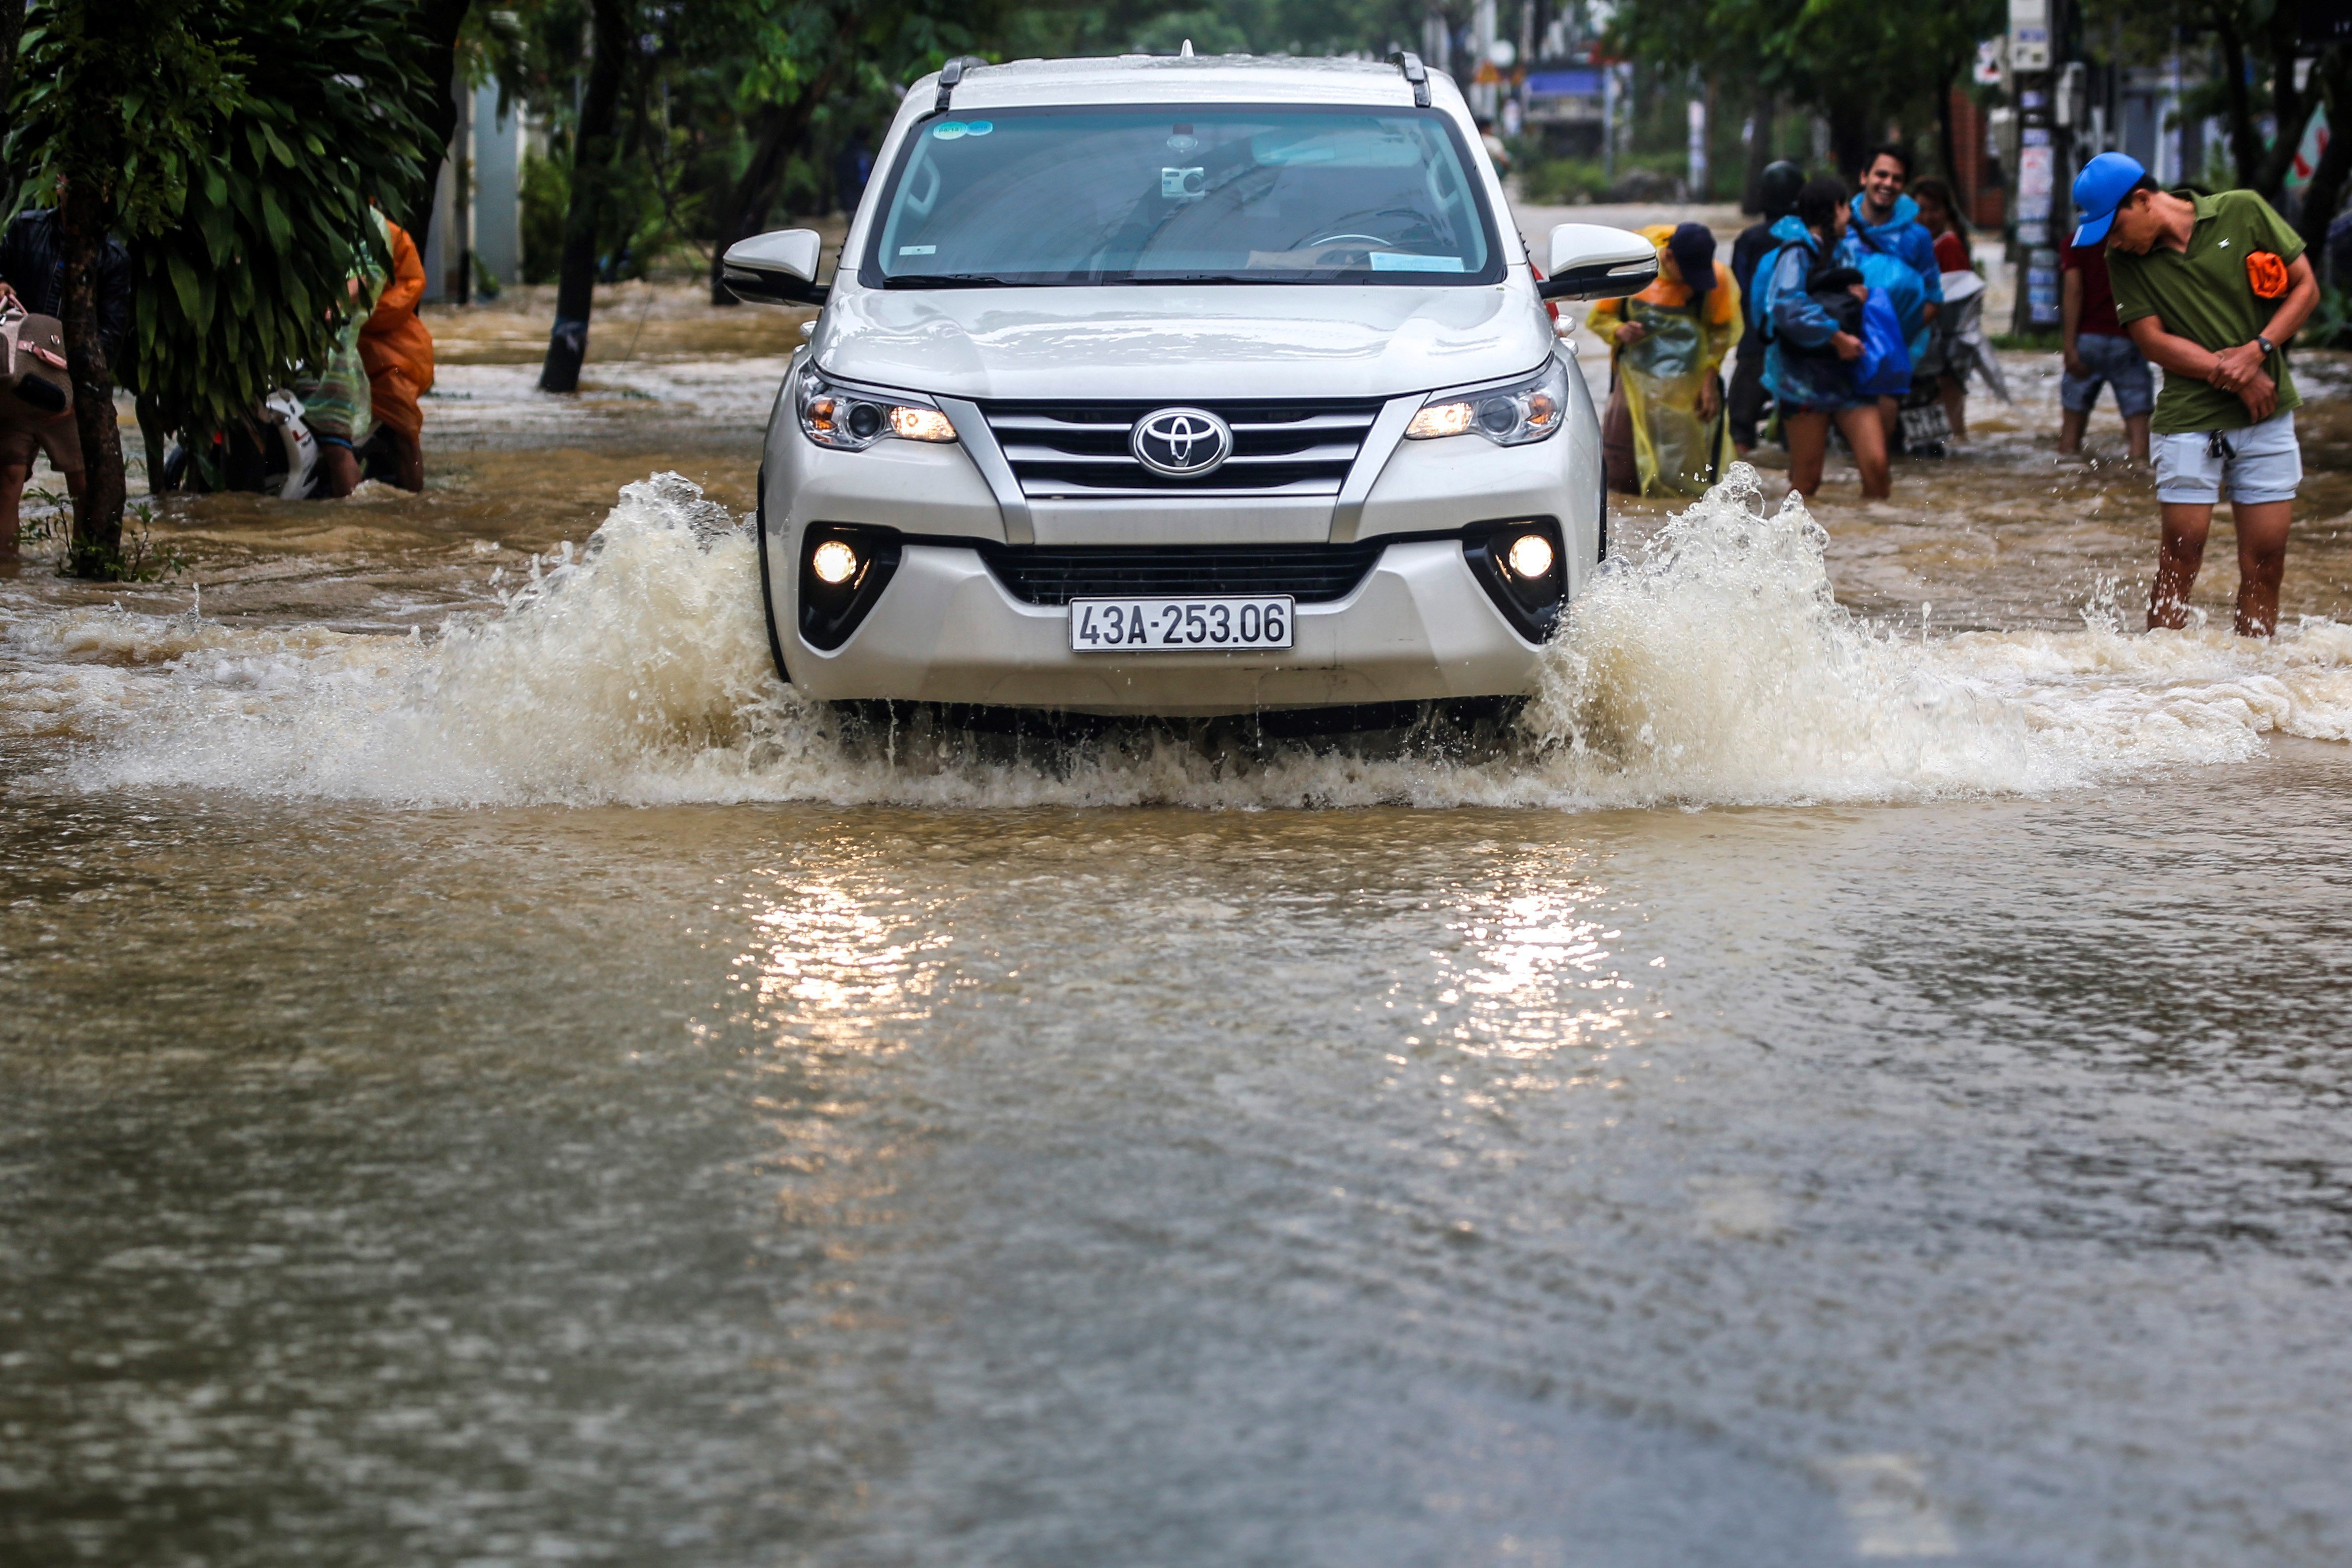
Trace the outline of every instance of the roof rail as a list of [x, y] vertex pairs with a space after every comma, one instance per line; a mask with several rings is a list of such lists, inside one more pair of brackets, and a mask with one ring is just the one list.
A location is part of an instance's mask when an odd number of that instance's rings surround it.
[[1409, 51], [1400, 50], [1391, 55], [1391, 61], [1399, 67], [1404, 79], [1412, 86], [1414, 107], [1426, 108], [1431, 106], [1431, 97], [1426, 70], [1418, 56]]
[[961, 56], [948, 60], [940, 70], [935, 113], [945, 113], [949, 111], [953, 90], [960, 83], [966, 67], [988, 65], [988, 61], [977, 56]]

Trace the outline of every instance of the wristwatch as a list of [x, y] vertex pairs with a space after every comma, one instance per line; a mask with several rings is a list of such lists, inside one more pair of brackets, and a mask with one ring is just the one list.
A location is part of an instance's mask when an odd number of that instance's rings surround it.
[[2258, 345], [2266, 359], [2276, 352], [2275, 345], [2265, 336], [2259, 334], [2254, 338], [2253, 342]]

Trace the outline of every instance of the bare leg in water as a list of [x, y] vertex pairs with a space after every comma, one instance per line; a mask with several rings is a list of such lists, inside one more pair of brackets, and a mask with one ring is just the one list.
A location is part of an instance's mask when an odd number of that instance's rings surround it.
[[[2232, 503], [2232, 514], [2238, 537], [2240, 574], [2233, 630], [2241, 636], [2274, 635], [2292, 509], [2291, 500], [2254, 504]], [[2212, 504], [2171, 503], [2161, 507], [2163, 533], [2157, 575], [2151, 590], [2147, 622], [2150, 629], [2183, 629], [2189, 622], [2189, 598], [2200, 567], [2213, 510]]]
[[350, 496], [362, 481], [361, 466], [352, 447], [347, 442], [321, 440], [320, 444], [317, 491], [320, 498], [339, 498]]
[[[15, 559], [19, 556], [21, 528], [21, 506], [23, 494], [29, 481], [31, 470], [26, 465], [0, 465], [0, 561]], [[83, 487], [83, 473], [79, 470], [69, 470], [63, 475], [68, 497], [79, 497]]]
[[2089, 410], [2063, 409], [2059, 445], [2061, 455], [2074, 455], [2081, 451], [2089, 416]]
[[424, 488], [423, 455], [420, 439], [386, 426], [396, 471], [394, 482], [400, 489], [415, 493]]
[[[2145, 466], [2149, 463], [2151, 415], [2124, 415], [2129, 457], [2134, 464]], [[2062, 454], [2072, 455], [2081, 451], [2089, 416], [2088, 411], [2063, 411], [2059, 448]]]
[[1809, 498], [1820, 488], [1826, 455], [1829, 424], [1832, 416], [1853, 449], [1860, 476], [1864, 499], [1884, 499], [1892, 494], [1885, 435], [1876, 403], [1868, 402], [1840, 409], [1833, 414], [1819, 410], [1794, 411], [1783, 414], [1783, 427], [1789, 438], [1790, 486], [1797, 493]]

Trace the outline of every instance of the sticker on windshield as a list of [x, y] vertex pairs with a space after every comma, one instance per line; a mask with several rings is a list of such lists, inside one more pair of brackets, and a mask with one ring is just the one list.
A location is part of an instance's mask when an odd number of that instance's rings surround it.
[[937, 140], [952, 140], [963, 137], [970, 132], [970, 127], [966, 122], [950, 120], [935, 127], [932, 135]]
[[907, 245], [899, 247], [898, 253], [899, 256], [929, 256], [936, 254], [937, 246], [933, 245]]
[[1466, 269], [1461, 257], [1431, 256], [1376, 251], [1370, 254], [1370, 268], [1377, 272], [1434, 272], [1461, 273]]
[[966, 129], [967, 135], [975, 137], [987, 135], [993, 131], [992, 121], [983, 120], [968, 122]]

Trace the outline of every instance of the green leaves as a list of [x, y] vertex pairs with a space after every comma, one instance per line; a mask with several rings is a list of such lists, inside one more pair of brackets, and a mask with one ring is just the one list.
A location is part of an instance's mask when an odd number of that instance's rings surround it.
[[174, 252], [166, 254], [163, 257], [181, 314], [194, 320], [209, 313], [203, 310], [204, 291], [196, 271], [184, 256]]
[[395, 208], [407, 200], [425, 136], [418, 110], [433, 89], [402, 63], [409, 54], [384, 47], [410, 26], [409, 7], [398, 0], [210, 0], [200, 8], [174, 0], [37, 0], [28, 21], [19, 122], [9, 152], [38, 180], [90, 175], [110, 191], [117, 228], [132, 253], [134, 329], [114, 371], [127, 388], [152, 398], [170, 423], [197, 437], [237, 419], [323, 350], [340, 323], [349, 273], [383, 252], [370, 202]]
[[1996, 0], [1964, 0], [1938, 7], [1889, 6], [1881, 0], [1636, 0], [1618, 8], [1611, 31], [1615, 45], [1637, 59], [1672, 69], [1690, 69], [1746, 94], [1754, 85], [1820, 113], [1845, 141], [1874, 142], [1890, 120], [1905, 120], [1919, 130], [1936, 122], [1934, 102], [1973, 53], [1977, 39], [2000, 32], [2003, 13]]

